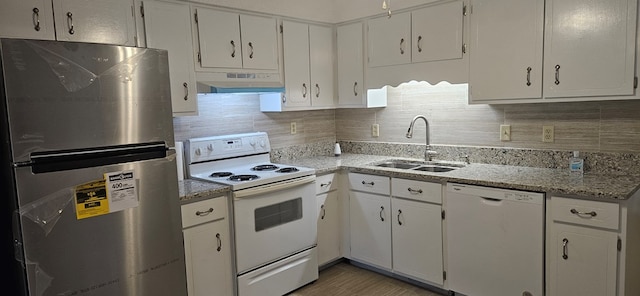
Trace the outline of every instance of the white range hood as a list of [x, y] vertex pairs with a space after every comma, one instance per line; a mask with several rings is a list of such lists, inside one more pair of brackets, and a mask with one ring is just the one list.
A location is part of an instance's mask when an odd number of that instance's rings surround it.
[[198, 83], [198, 93], [235, 92], [261, 92], [268, 91], [273, 92], [278, 90], [284, 88], [284, 83], [282, 75], [278, 71], [271, 72], [243, 70], [234, 70], [232, 71], [208, 72], [196, 72], [196, 79]]

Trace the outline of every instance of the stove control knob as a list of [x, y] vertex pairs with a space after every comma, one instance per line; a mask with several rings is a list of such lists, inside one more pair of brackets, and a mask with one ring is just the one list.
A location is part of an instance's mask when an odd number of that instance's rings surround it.
[[195, 155], [199, 156], [203, 153], [202, 152], [200, 148], [196, 148], [195, 151]]
[[214, 150], [213, 145], [214, 144], [208, 144], [207, 147], [208, 152], [209, 151], [213, 151]]
[[253, 148], [254, 146], [255, 148], [256, 142], [255, 138], [251, 138], [250, 143], [250, 144]]
[[262, 138], [261, 138], [259, 143], [260, 147], [264, 148], [266, 147], [266, 143], [264, 139]]

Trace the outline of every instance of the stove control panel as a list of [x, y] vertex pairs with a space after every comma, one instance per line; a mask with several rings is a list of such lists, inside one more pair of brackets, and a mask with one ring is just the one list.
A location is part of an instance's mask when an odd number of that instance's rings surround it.
[[238, 157], [256, 154], [266, 153], [270, 153], [270, 145], [268, 135], [263, 132], [252, 133], [231, 135], [197, 138], [193, 138], [185, 141], [185, 157], [187, 164], [229, 158]]

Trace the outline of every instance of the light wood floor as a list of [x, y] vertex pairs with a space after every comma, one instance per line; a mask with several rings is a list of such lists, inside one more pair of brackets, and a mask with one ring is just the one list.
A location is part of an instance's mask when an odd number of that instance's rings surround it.
[[419, 287], [352, 265], [346, 262], [341, 262], [320, 272], [319, 277], [317, 281], [291, 293], [289, 296], [375, 296], [379, 295], [390, 296], [411, 296], [415, 295], [432, 296], [439, 296], [441, 295]]

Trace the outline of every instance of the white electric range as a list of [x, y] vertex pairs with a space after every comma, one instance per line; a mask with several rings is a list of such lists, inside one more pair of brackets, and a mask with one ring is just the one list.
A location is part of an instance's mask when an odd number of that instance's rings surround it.
[[317, 279], [318, 269], [316, 245], [317, 235], [315, 189], [315, 170], [311, 168], [275, 163], [270, 162], [270, 142], [267, 134], [262, 132], [188, 139], [185, 143], [185, 153], [188, 175], [192, 178], [230, 186], [233, 197], [233, 208], [237, 275], [238, 295], [283, 295]]

